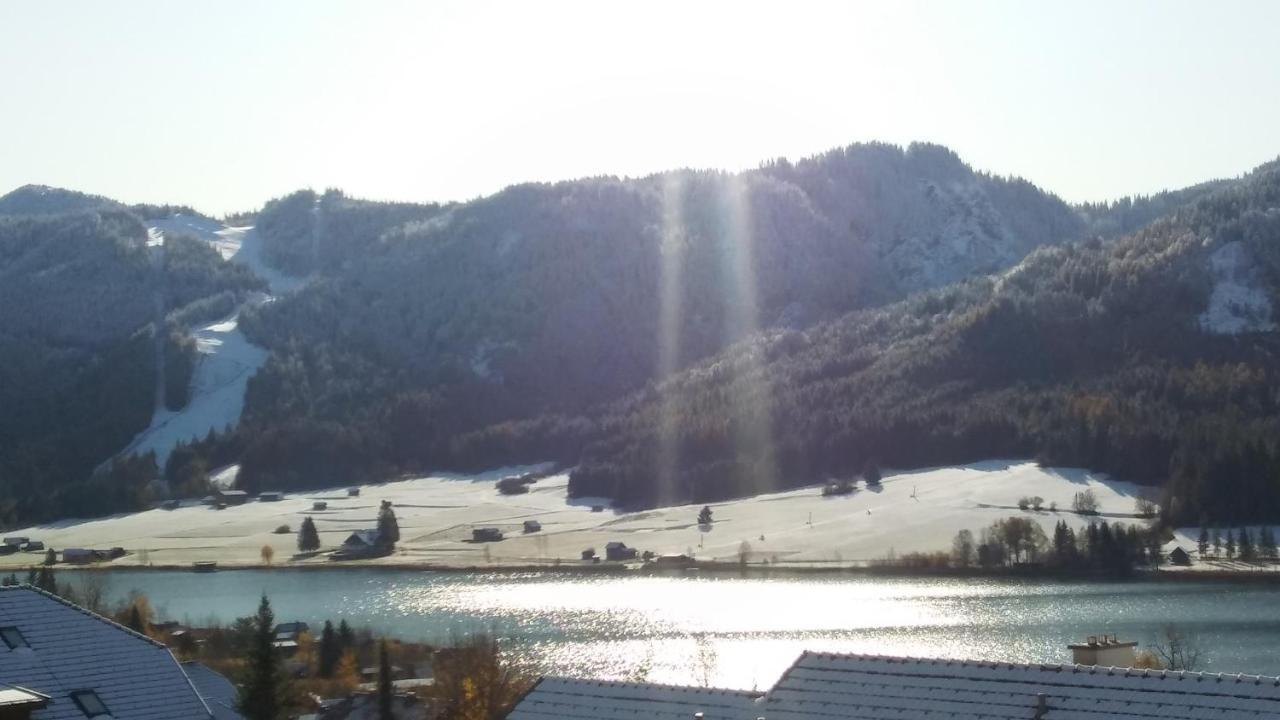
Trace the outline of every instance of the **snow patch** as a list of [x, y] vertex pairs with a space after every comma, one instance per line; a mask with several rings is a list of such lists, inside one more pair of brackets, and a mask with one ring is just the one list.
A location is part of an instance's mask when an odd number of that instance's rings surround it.
[[1208, 260], [1210, 273], [1215, 283], [1206, 309], [1199, 317], [1199, 326], [1203, 331], [1214, 334], [1233, 334], [1274, 331], [1277, 327], [1271, 318], [1271, 301], [1261, 283], [1258, 269], [1241, 241], [1234, 241], [1225, 244], [1211, 254]]
[[249, 342], [238, 329], [237, 314], [199, 329], [195, 334], [196, 345], [200, 356], [192, 378], [191, 397], [186, 407], [177, 412], [162, 408], [156, 411], [149, 427], [137, 435], [122, 453], [142, 454], [153, 450], [161, 469], [176, 444], [204, 438], [211, 430], [223, 431], [237, 423], [243, 410], [245, 392], [249, 378], [265, 363], [268, 355], [266, 350]]
[[[204, 438], [212, 429], [220, 432], [237, 425], [243, 410], [247, 382], [267, 360], [267, 350], [249, 342], [238, 327], [239, 309], [228, 317], [201, 328], [194, 333], [199, 358], [193, 374], [190, 399], [187, 406], [176, 412], [163, 407], [157, 408], [149, 426], [135, 437], [121, 454], [138, 454], [154, 452], [161, 469], [176, 444]], [[211, 244], [225, 260], [242, 264], [267, 281], [272, 293], [289, 293], [302, 286], [307, 280], [282, 273], [268, 266], [262, 258], [261, 239], [252, 227], [228, 227], [210, 219], [176, 214], [171, 217], [155, 221], [148, 227], [148, 245], [154, 253], [163, 252], [165, 232], [187, 233]], [[255, 292], [244, 304], [251, 307], [273, 301], [273, 295]]]

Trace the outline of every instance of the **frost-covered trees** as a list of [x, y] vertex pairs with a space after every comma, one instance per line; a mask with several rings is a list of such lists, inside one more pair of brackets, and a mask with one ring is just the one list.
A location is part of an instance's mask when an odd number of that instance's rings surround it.
[[1073, 510], [1077, 513], [1090, 515], [1097, 514], [1099, 505], [1096, 495], [1091, 488], [1075, 493], [1072, 503]]

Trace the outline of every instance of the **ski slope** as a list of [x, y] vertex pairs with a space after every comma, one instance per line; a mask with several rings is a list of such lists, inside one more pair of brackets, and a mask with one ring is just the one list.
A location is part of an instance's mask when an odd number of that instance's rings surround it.
[[[134, 552], [112, 565], [150, 564], [184, 566], [196, 560], [214, 560], [227, 566], [259, 564], [262, 546], [273, 546], [276, 564], [327, 564], [324, 556], [294, 560], [296, 530], [305, 516], [314, 518], [324, 547], [337, 548], [352, 530], [374, 527], [381, 499], [393, 501], [402, 535], [396, 554], [364, 563], [437, 565], [450, 567], [579, 564], [581, 551], [589, 546], [602, 555], [606, 542], [617, 541], [662, 555], [689, 553], [700, 559], [736, 561], [745, 541], [748, 561], [800, 567], [854, 565], [904, 552], [948, 551], [958, 530], [978, 532], [1005, 516], [1020, 515], [1036, 519], [1050, 536], [1059, 519], [1082, 529], [1089, 519], [1067, 511], [1018, 511], [1015, 501], [1023, 495], [1038, 495], [1067, 509], [1075, 493], [1090, 488], [1099, 498], [1103, 519], [1130, 522], [1138, 486], [1081, 470], [1041, 468], [1027, 461], [990, 461], [971, 465], [887, 474], [879, 490], [861, 489], [849, 496], [823, 497], [818, 486], [713, 504], [714, 524], [706, 531], [695, 523], [700, 506], [686, 505], [629, 513], [592, 509], [606, 500], [567, 498], [567, 474], [538, 481], [527, 495], [503, 496], [496, 491], [495, 480], [520, 469], [497, 470], [474, 476], [431, 476], [363, 486], [359, 497], [349, 497], [344, 488], [292, 493], [281, 502], [254, 502], [221, 510], [195, 504], [83, 522], [67, 521], [13, 532], [43, 541], [51, 548], [120, 546]], [[471, 543], [471, 529], [490, 526], [499, 528], [507, 535], [501, 542]], [[0, 565], [30, 563], [21, 553], [0, 558]], [[523, 520], [539, 520], [542, 532], [523, 534]], [[272, 533], [281, 524], [289, 526], [289, 534]], [[328, 504], [324, 510], [312, 509], [317, 500]]]
[[[248, 340], [238, 326], [240, 308], [227, 317], [198, 329], [194, 333], [199, 359], [193, 374], [190, 401], [179, 412], [157, 407], [148, 427], [138, 434], [121, 454], [155, 453], [157, 462], [162, 469], [172, 450], [180, 443], [202, 438], [212, 431], [223, 431], [237, 424], [242, 413], [248, 381], [266, 361], [268, 352]], [[275, 295], [292, 292], [306, 280], [282, 274], [266, 265], [261, 256], [261, 240], [251, 227], [227, 227], [215, 221], [180, 214], [152, 223], [148, 230], [148, 245], [162, 249], [165, 233], [186, 233], [207, 241], [227, 260], [243, 264], [268, 282], [271, 294], [259, 294], [249, 299], [248, 304], [260, 304], [273, 301]]]

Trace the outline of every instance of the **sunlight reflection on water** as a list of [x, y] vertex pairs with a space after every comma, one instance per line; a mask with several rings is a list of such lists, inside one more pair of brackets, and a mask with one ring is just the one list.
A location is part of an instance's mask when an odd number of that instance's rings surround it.
[[206, 618], [212, 602], [222, 609], [223, 621], [251, 612], [261, 591], [271, 595], [278, 617], [314, 621], [343, 617], [399, 637], [442, 642], [460, 633], [487, 628], [508, 639], [520, 658], [537, 672], [744, 688], [769, 686], [803, 649], [956, 658], [1062, 662], [1068, 660], [1065, 644], [1099, 632], [1114, 632], [1145, 643], [1166, 620], [1191, 624], [1210, 640], [1215, 669], [1278, 672], [1280, 664], [1271, 654], [1280, 632], [1271, 610], [1279, 593], [1268, 588], [1200, 583], [1060, 583], [1003, 580], [897, 579], [840, 576], [744, 578], [731, 575], [685, 576], [580, 576], [553, 574], [474, 574], [368, 570], [323, 572], [230, 572], [209, 576], [174, 573], [117, 573], [117, 592], [140, 587], [170, 618]]

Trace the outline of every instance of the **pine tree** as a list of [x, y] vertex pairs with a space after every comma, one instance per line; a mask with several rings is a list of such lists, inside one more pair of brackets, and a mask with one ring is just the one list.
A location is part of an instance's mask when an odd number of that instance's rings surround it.
[[1260, 532], [1260, 544], [1261, 554], [1267, 561], [1275, 561], [1277, 558], [1277, 547], [1276, 540], [1273, 528], [1266, 526]]
[[704, 506], [699, 513], [697, 520], [698, 524], [704, 526], [711, 525], [713, 521], [713, 514], [711, 508], [708, 506]]
[[400, 534], [398, 526], [398, 522], [390, 502], [383, 500], [377, 521], [378, 542], [387, 547], [393, 547], [400, 539]]
[[1222, 537], [1219, 528], [1214, 527], [1212, 533], [1212, 543], [1214, 550], [1214, 558], [1220, 557], [1223, 548]]
[[340, 621], [337, 634], [338, 636], [338, 643], [339, 655], [354, 650], [355, 643], [354, 632], [345, 619]]
[[1242, 561], [1249, 562], [1255, 559], [1254, 547], [1250, 531], [1246, 528], [1241, 528], [1238, 532], [1238, 538], [1237, 543], [1239, 556]]
[[380, 644], [380, 656], [378, 682], [378, 706], [379, 720], [394, 720], [393, 708], [392, 673], [388, 653], [387, 643], [384, 638]]
[[46, 565], [39, 568], [36, 580], [33, 584], [39, 589], [51, 594], [58, 594], [58, 590], [55, 578], [52, 570]]
[[320, 545], [320, 540], [318, 536], [318, 532], [314, 522], [309, 515], [303, 520], [298, 533], [297, 544], [300, 552], [311, 552], [319, 549]]
[[1228, 559], [1234, 559], [1236, 552], [1236, 544], [1235, 535], [1228, 529], [1226, 533], [1226, 539], [1225, 548]]
[[341, 649], [338, 645], [339, 641], [331, 621], [326, 620], [322, 632], [319, 646], [317, 674], [323, 678], [331, 678], [341, 655]]
[[239, 712], [248, 720], [284, 720], [288, 715], [286, 707], [286, 679], [280, 660], [273, 647], [274, 635], [274, 616], [268, 599], [264, 593], [253, 621], [253, 639], [247, 655], [237, 705]]
[[1207, 553], [1210, 542], [1208, 530], [1202, 526], [1200, 533], [1197, 546], [1198, 554], [1201, 560], [1203, 560]]
[[863, 474], [866, 484], [871, 487], [877, 487], [881, 484], [882, 476], [877, 463], [873, 460], [868, 460], [863, 470]]

